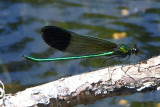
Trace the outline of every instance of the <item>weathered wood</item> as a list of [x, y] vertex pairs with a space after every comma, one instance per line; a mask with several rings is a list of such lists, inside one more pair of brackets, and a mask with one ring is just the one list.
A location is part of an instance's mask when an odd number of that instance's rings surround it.
[[137, 92], [153, 90], [159, 90], [160, 82], [160, 56], [157, 56], [146, 61], [147, 63], [142, 62], [138, 64], [134, 65], [123, 65], [115, 66], [95, 71], [69, 77], [65, 78], [62, 78], [55, 81], [38, 86], [26, 89], [26, 90], [19, 92], [18, 92], [14, 95], [9, 95], [5, 96], [2, 100], [3, 100], [5, 106], [31, 106], [35, 105], [42, 106], [40, 105], [55, 106], [59, 105], [64, 106], [74, 106], [78, 104], [88, 104], [93, 102], [100, 98], [120, 95], [123, 94], [129, 94]]

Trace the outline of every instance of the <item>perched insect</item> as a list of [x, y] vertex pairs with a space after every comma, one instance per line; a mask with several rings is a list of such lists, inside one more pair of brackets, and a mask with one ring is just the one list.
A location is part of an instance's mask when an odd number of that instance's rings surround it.
[[105, 56], [110, 56], [123, 58], [132, 54], [138, 55], [136, 54], [140, 51], [139, 50], [136, 44], [135, 44], [133, 48], [131, 48], [124, 44], [117, 44], [108, 40], [103, 39], [95, 37], [89, 36], [80, 35], [62, 28], [55, 26], [46, 26], [41, 29], [42, 35], [43, 40], [49, 45], [54, 48], [60, 51], [65, 52], [71, 53], [77, 56], [67, 57], [62, 57], [50, 59], [49, 58], [45, 59], [40, 59], [25, 55], [22, 56], [25, 58], [31, 60], [40, 62], [51, 61], [63, 60], [76, 59], [87, 58]]

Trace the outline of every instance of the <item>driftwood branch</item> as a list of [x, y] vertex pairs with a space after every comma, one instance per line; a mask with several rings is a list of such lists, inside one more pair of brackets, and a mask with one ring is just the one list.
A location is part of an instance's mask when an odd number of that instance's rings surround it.
[[92, 103], [98, 99], [106, 97], [115, 96], [123, 94], [129, 94], [137, 92], [153, 90], [159, 90], [160, 82], [160, 56], [157, 56], [146, 61], [146, 63], [142, 62], [139, 63], [134, 65], [121, 65], [107, 68], [95, 71], [82, 74], [60, 79], [57, 80], [46, 84], [30, 88], [20, 92], [18, 92], [14, 95], [5, 95], [2, 100], [4, 106], [33, 106], [37, 105], [39, 106], [43, 105], [52, 106], [59, 106], [57, 105], [64, 106], [74, 106], [78, 104], [88, 104], [92, 102]]

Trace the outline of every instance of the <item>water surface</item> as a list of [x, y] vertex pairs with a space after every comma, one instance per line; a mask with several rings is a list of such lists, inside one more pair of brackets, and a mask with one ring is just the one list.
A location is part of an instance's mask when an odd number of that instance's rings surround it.
[[[25, 54], [33, 56], [39, 58], [50, 58], [67, 56], [68, 55], [58, 51], [50, 47], [44, 43], [41, 37], [40, 30], [43, 27], [47, 25], [53, 25], [65, 28], [72, 31], [80, 34], [89, 35], [111, 40], [118, 43], [122, 43], [127, 44], [131, 46], [136, 43], [141, 49], [140, 55], [146, 58], [150, 58], [160, 54], [160, 1], [156, 0], [132, 0], [128, 1], [124, 0], [94, 0], [94, 2], [91, 0], [76, 0], [78, 1], [70, 0], [54, 0], [40, 1], [34, 0], [30, 1], [26, 0], [1, 0], [0, 3], [0, 48], [0, 78], [5, 84], [7, 93], [13, 93], [26, 88], [37, 85], [52, 81], [62, 77], [79, 74], [104, 67], [117, 64], [117, 61], [105, 61], [106, 57], [79, 60], [67, 61], [63, 61], [39, 63], [25, 60], [21, 56]], [[114, 98], [104, 99], [108, 106], [114, 100], [124, 97], [122, 96]], [[135, 62], [141, 58], [134, 56], [134, 58], [130, 58], [129, 62]], [[97, 101], [91, 106], [96, 106], [97, 104], [103, 106], [103, 101]], [[137, 94], [132, 96], [127, 96], [126, 99], [132, 98], [137, 99]], [[146, 101], [143, 97], [138, 101], [144, 102]], [[156, 101], [152, 97], [149, 101]], [[131, 102], [138, 102], [136, 101], [132, 99]], [[143, 96], [147, 96], [146, 94], [141, 95]]]

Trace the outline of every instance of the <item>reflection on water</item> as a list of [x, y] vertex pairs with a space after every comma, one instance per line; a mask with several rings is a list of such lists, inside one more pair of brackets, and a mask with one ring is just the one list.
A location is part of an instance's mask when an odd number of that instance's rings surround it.
[[[0, 12], [1, 10], [0, 19], [1, 19], [0, 24], [0, 79], [5, 83], [8, 88], [7, 92], [15, 92], [36, 84], [36, 85], [44, 83], [55, 80], [64, 76], [77, 74], [107, 66], [123, 63], [117, 60], [109, 61], [104, 58], [98, 58], [68, 61], [47, 62], [43, 63], [37, 62], [27, 61], [21, 57], [24, 54], [30, 55], [39, 58], [51, 58], [65, 56], [69, 54], [64, 54], [55, 50], [44, 43], [40, 35], [40, 30], [43, 26], [48, 25], [54, 25], [62, 27], [80, 34], [95, 36], [113, 41], [118, 43], [122, 43], [131, 45], [131, 46], [135, 43], [137, 43], [141, 50], [140, 54], [146, 58], [149, 58], [156, 55], [159, 55], [160, 51], [160, 25], [159, 27], [160, 19], [160, 2], [155, 0], [150, 1], [146, 2], [145, 0], [135, 1], [137, 0], [127, 1], [120, 1], [112, 0], [106, 1], [104, 0], [100, 1], [96, 0], [93, 2], [90, 0], [83, 1], [65, 0], [49, 0], [45, 1], [29, 0], [0, 0]], [[133, 59], [131, 57], [130, 61], [131, 63]], [[13, 89], [12, 87], [18, 87]]]
[[16, 42], [7, 46], [3, 46], [0, 48], [0, 52], [1, 54], [10, 53], [14, 53], [24, 50], [27, 43], [31, 41], [33, 41], [33, 39], [28, 37], [26, 37], [21, 40], [22, 41]]

